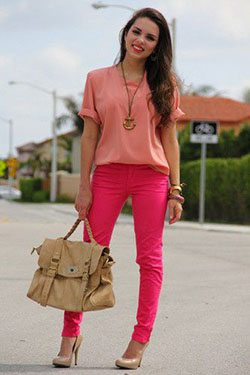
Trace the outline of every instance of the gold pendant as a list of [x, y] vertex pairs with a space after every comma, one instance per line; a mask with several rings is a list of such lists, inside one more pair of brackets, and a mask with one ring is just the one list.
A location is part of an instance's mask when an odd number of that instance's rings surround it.
[[[131, 130], [135, 128], [134, 127], [137, 125], [132, 121], [134, 121], [134, 119], [130, 117], [128, 117], [123, 121], [123, 125], [122, 123], [123, 127], [127, 130]], [[133, 122], [132, 124], [129, 123]]]

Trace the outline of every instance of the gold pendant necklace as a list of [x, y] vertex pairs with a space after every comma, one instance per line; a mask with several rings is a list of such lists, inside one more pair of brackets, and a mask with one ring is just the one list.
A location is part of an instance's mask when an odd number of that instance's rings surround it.
[[[128, 130], [130, 130], [135, 129], [133, 128], [137, 125], [136, 124], [134, 121], [133, 123], [134, 119], [130, 117], [126, 117], [122, 124], [123, 124], [123, 127]], [[133, 122], [132, 124], [129, 123]]]
[[132, 106], [135, 95], [139, 88], [144, 77], [144, 73], [132, 97], [131, 101], [130, 102], [130, 98], [126, 80], [123, 67], [123, 63], [121, 61], [121, 64], [122, 72], [126, 88], [128, 99], [128, 116], [126, 117], [125, 118], [122, 124], [123, 126], [126, 130], [132, 130], [135, 128], [136, 124], [134, 121], [134, 118], [131, 117], [131, 114]]

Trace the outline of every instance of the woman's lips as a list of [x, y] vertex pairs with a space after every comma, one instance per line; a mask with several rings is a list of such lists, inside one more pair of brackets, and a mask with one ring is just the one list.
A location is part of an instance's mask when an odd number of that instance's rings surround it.
[[133, 50], [137, 53], [140, 53], [144, 51], [145, 50], [141, 47], [135, 44], [132, 44], [132, 46]]

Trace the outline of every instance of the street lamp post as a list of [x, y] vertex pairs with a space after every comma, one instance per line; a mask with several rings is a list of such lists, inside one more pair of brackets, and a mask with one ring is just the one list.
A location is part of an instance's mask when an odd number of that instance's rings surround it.
[[16, 81], [10, 81], [9, 84], [21, 84], [32, 87], [33, 88], [46, 93], [50, 95], [52, 95], [53, 103], [53, 110], [52, 131], [52, 140], [51, 161], [51, 177], [50, 196], [50, 200], [51, 202], [55, 202], [56, 198], [57, 182], [56, 176], [57, 168], [57, 143], [56, 122], [56, 102], [58, 98], [63, 98], [61, 97], [56, 95], [56, 91], [55, 90], [51, 91], [43, 88], [41, 87], [28, 82]]
[[[13, 155], [13, 121], [10, 119], [6, 119], [2, 117], [0, 117], [1, 120], [9, 124], [9, 147], [8, 158], [11, 159]], [[12, 177], [9, 172], [8, 176], [9, 190], [9, 196], [11, 199], [12, 193], [13, 177]]]
[[135, 11], [137, 10], [133, 8], [128, 6], [123, 5], [109, 4], [104, 4], [100, 2], [96, 3], [93, 3], [92, 6], [93, 8], [97, 9], [111, 7], [116, 7], [126, 9], [133, 11]]
[[56, 92], [54, 89], [52, 93], [53, 97], [53, 112], [52, 133], [52, 142], [51, 171], [51, 177], [50, 196], [50, 200], [51, 202], [55, 202], [56, 198], [57, 182], [56, 171], [57, 173], [57, 144], [56, 123], [56, 117], [57, 103], [56, 98], [57, 100]]
[[176, 18], [174, 18], [171, 20], [173, 21], [168, 24], [171, 26], [172, 32], [172, 47], [173, 55], [172, 62], [174, 70], [175, 73], [176, 71]]
[[[171, 28], [172, 34], [172, 40], [173, 58], [172, 62], [173, 66], [175, 72], [176, 70], [176, 18], [173, 18], [171, 22], [168, 23]], [[128, 6], [116, 4], [105, 4], [100, 1], [96, 3], [92, 3], [92, 7], [96, 9], [111, 7], [115, 7], [120, 8], [127, 9], [134, 12], [134, 11], [138, 10], [136, 9]]]

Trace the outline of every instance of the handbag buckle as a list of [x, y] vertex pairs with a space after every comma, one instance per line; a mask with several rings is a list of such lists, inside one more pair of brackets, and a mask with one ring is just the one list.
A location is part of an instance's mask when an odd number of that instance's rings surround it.
[[46, 276], [53, 277], [55, 277], [56, 272], [56, 268], [53, 268], [49, 267], [47, 272]]
[[87, 281], [89, 277], [88, 273], [86, 272], [84, 272], [82, 278], [83, 281]]
[[69, 268], [68, 266], [67, 272], [71, 274], [74, 274], [78, 272], [78, 267], [74, 266], [70, 266]]

